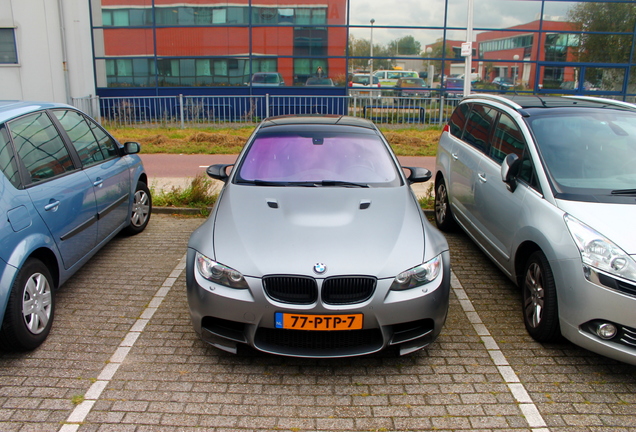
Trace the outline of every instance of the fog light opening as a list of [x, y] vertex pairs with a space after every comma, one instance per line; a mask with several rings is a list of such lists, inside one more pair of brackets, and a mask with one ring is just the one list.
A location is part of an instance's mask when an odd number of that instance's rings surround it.
[[617, 334], [618, 330], [614, 324], [610, 323], [602, 323], [597, 326], [596, 330], [596, 334], [601, 338], [607, 340], [614, 338]]

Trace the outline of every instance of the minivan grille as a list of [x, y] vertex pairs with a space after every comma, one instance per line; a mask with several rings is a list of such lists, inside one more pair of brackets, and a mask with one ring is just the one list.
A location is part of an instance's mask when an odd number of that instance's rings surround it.
[[274, 300], [285, 303], [302, 304], [311, 304], [317, 301], [317, 286], [316, 282], [313, 278], [300, 276], [265, 276], [263, 279], [263, 286], [266, 294]]
[[322, 299], [325, 304], [349, 304], [362, 302], [370, 298], [373, 294], [376, 284], [376, 279], [371, 277], [365, 277], [354, 276], [350, 277], [339, 277], [329, 278], [324, 281], [322, 288]]
[[602, 273], [598, 273], [598, 277], [600, 282], [604, 285], [629, 295], [636, 296], [636, 286], [617, 279], [615, 279]]

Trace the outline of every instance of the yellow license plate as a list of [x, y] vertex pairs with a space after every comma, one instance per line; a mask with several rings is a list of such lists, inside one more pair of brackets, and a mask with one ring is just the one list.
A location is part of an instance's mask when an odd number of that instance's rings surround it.
[[317, 315], [299, 314], [283, 313], [279, 312], [275, 314], [275, 324], [276, 328], [300, 330], [328, 331], [333, 330], [357, 330], [362, 329], [363, 321], [363, 314], [329, 315]]

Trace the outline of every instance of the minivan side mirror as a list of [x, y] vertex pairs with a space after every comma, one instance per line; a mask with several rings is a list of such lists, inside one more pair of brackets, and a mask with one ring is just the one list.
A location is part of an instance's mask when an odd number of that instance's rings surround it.
[[141, 148], [139, 143], [135, 142], [126, 142], [124, 145], [124, 152], [129, 155], [132, 154], [136, 154], [140, 152]]
[[509, 192], [514, 192], [516, 188], [517, 184], [516, 178], [518, 174], [521, 164], [521, 160], [518, 155], [512, 153], [507, 155], [502, 163], [501, 168], [501, 175], [502, 181], [507, 185]]
[[206, 170], [208, 176], [214, 179], [219, 180], [226, 182], [229, 177], [225, 169], [234, 165], [232, 164], [217, 164], [209, 166]]

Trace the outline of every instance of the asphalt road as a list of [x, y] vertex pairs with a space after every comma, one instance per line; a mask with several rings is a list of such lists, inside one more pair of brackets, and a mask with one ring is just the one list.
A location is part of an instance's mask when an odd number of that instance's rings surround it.
[[[224, 163], [233, 165], [238, 155], [196, 155], [174, 154], [145, 154], [141, 153], [140, 156], [150, 180], [150, 186], [158, 190], [168, 190], [173, 186], [186, 187], [194, 176], [205, 173], [205, 169], [210, 165]], [[424, 167], [434, 172], [435, 162], [435, 157], [398, 157], [401, 166]], [[413, 188], [417, 196], [425, 196], [429, 184], [414, 184]], [[220, 188], [220, 183], [215, 186]]]
[[[140, 156], [143, 162], [149, 177], [195, 177], [197, 173], [204, 172], [205, 168], [210, 165], [223, 163], [232, 164], [236, 161], [237, 155], [197, 155], [175, 154], [145, 154], [141, 153]], [[410, 166], [423, 167], [433, 171], [435, 166], [435, 157], [407, 157], [398, 157], [400, 163], [404, 166]]]
[[387, 353], [351, 359], [323, 360], [284, 358], [247, 351], [237, 356], [218, 351], [199, 340], [191, 327], [185, 292], [184, 256], [189, 235], [203, 220], [154, 214], [146, 231], [135, 237], [116, 237], [73, 277], [57, 294], [57, 313], [52, 331], [44, 345], [31, 353], [0, 353], [0, 431], [9, 431], [271, 431], [456, 431], [613, 432], [636, 431], [636, 368], [590, 353], [569, 343], [539, 344], [527, 335], [521, 321], [519, 292], [462, 233], [448, 235], [455, 276], [448, 319], [439, 339], [427, 349], [398, 359]]

